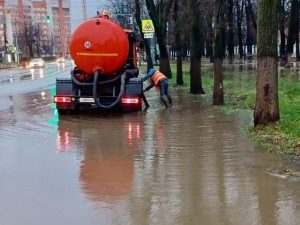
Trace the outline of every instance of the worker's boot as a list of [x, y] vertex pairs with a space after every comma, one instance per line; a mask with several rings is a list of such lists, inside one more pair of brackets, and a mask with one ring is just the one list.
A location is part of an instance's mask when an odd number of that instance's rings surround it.
[[161, 98], [162, 102], [164, 103], [166, 107], [170, 107], [171, 105], [169, 102], [169, 100], [167, 96], [165, 95], [164, 94]]
[[166, 96], [168, 97], [169, 102], [171, 106], [173, 106], [172, 99], [170, 95]]

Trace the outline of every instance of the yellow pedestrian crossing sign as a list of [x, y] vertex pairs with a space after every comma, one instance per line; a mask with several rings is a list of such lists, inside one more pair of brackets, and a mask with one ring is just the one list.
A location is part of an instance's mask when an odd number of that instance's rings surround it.
[[152, 20], [142, 20], [142, 32], [145, 33], [154, 33], [155, 31], [154, 26]]

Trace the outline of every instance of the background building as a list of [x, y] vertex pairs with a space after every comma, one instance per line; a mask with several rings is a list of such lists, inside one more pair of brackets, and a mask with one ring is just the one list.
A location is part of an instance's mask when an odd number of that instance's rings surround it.
[[5, 49], [5, 39], [4, 32], [5, 26], [4, 28], [5, 22], [5, 11], [4, 11], [5, 9], [4, 0], [0, 0], [0, 62], [4, 60], [2, 59]]
[[[71, 18], [70, 9], [71, 7], [70, 0], [66, 0], [62, 1], [62, 12], [61, 17], [60, 17], [59, 8], [59, 1], [54, 1], [52, 0], [49, 5], [49, 13], [51, 16], [51, 22], [52, 28], [51, 26], [53, 36], [52, 37], [54, 44], [54, 54], [57, 56], [64, 56], [64, 55], [68, 56], [69, 54], [69, 41], [71, 34]], [[64, 23], [60, 24], [60, 19], [61, 18], [62, 18]]]
[[[71, 33], [70, 12], [70, 0], [0, 0], [0, 52], [7, 55], [11, 54], [13, 61], [17, 61], [19, 58], [38, 57], [49, 57], [68, 56], [68, 44]], [[8, 48], [5, 45], [5, 40], [7, 43]]]
[[45, 0], [43, 1], [32, 1], [32, 22], [34, 27], [34, 31], [33, 34], [35, 38], [36, 43], [35, 45], [37, 54], [39, 55], [44, 55], [51, 54], [51, 34], [50, 32], [51, 30], [49, 25], [50, 21], [50, 15], [48, 15], [47, 3]]

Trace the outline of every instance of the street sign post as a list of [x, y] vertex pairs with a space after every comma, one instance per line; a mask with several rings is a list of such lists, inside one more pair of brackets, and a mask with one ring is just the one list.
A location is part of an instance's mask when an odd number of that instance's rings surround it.
[[154, 33], [144, 33], [144, 37], [145, 39], [149, 39], [154, 37]]
[[154, 36], [155, 30], [154, 26], [153, 21], [149, 19], [144, 19], [146, 20], [142, 20], [142, 32], [144, 35], [145, 42], [146, 40], [150, 46], [150, 55], [154, 65], [156, 64], [156, 59], [155, 61], [156, 56], [155, 51], [156, 53], [156, 41]]
[[154, 33], [155, 31], [155, 30], [152, 20], [142, 20], [142, 32], [145, 33]]

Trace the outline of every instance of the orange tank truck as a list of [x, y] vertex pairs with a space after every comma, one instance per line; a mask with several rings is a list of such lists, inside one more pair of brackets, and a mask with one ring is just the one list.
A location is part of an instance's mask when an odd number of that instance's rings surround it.
[[130, 30], [126, 30], [114, 21], [106, 17], [98, 16], [97, 17], [89, 19], [81, 23], [74, 31], [70, 39], [70, 52], [76, 66], [72, 71], [69, 78], [57, 78], [56, 85], [56, 95], [54, 99], [59, 113], [70, 113], [84, 109], [90, 108], [107, 109], [120, 109], [124, 111], [137, 111], [141, 109], [142, 103], [143, 86], [141, 79], [138, 78], [139, 72], [136, 60], [136, 42], [134, 33]]

